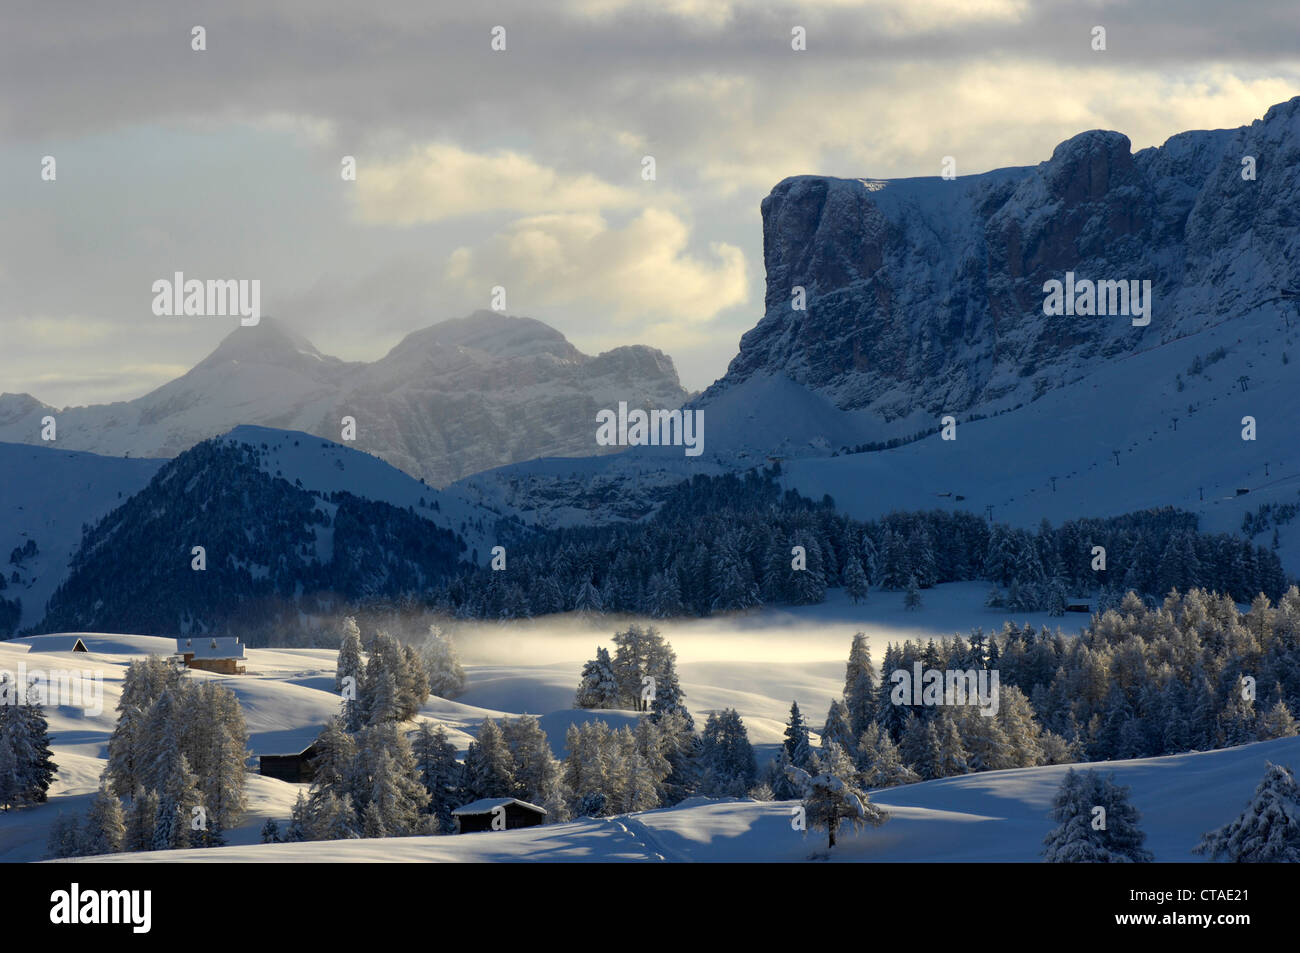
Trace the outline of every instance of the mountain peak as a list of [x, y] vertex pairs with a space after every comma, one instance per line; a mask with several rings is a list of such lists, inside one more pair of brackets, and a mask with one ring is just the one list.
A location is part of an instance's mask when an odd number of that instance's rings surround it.
[[322, 363], [340, 364], [339, 359], [324, 355], [306, 338], [282, 322], [265, 315], [257, 325], [237, 328], [229, 333], [211, 353], [197, 367], [210, 367], [234, 361], [267, 364], [300, 364], [304, 359]]
[[441, 353], [456, 354], [466, 350], [482, 353], [500, 359], [547, 355], [568, 361], [581, 360], [582, 355], [558, 330], [533, 318], [512, 316], [488, 310], [478, 310], [465, 317], [446, 320], [409, 334], [396, 345], [385, 359], [420, 353]]

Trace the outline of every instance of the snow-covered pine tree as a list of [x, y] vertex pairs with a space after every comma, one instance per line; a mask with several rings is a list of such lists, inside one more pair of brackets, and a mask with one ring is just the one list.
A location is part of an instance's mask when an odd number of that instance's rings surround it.
[[995, 718], [1009, 746], [1010, 767], [1027, 767], [1043, 763], [1042, 740], [1042, 730], [1036, 719], [1032, 705], [1020, 688], [1014, 685], [999, 686], [998, 697], [998, 708]]
[[1272, 707], [1260, 717], [1257, 734], [1258, 740], [1270, 740], [1278, 738], [1295, 736], [1298, 732], [1297, 723], [1286, 703], [1279, 697]]
[[82, 832], [82, 855], [94, 855], [116, 853], [123, 850], [126, 836], [126, 827], [121, 801], [102, 783], [91, 803]]
[[920, 717], [910, 711], [898, 745], [904, 761], [922, 780], [930, 780], [943, 777], [943, 767], [940, 755], [940, 738], [933, 719]]
[[127, 851], [146, 851], [152, 849], [158, 804], [158, 797], [156, 792], [137, 786], [135, 790], [127, 816], [127, 823], [123, 848]]
[[854, 739], [858, 739], [875, 718], [876, 699], [875, 672], [869, 644], [865, 633], [857, 632], [853, 637], [846, 669], [844, 700], [847, 711], [849, 727]]
[[567, 809], [562, 789], [560, 764], [554, 757], [547, 737], [535, 716], [525, 715], [506, 722], [501, 732], [512, 756], [515, 787], [514, 796], [547, 810], [547, 824], [567, 820]]
[[436, 625], [431, 625], [427, 637], [418, 649], [427, 670], [431, 694], [441, 698], [450, 699], [457, 698], [465, 689], [465, 674], [460, 662], [452, 637]]
[[245, 761], [248, 755], [248, 734], [241, 707], [233, 690], [214, 682], [206, 682], [197, 690], [190, 716], [193, 742], [185, 745], [186, 756], [192, 758], [203, 802], [207, 810], [213, 831], [217, 832], [237, 826], [246, 807], [245, 790]]
[[362, 705], [366, 725], [375, 725], [399, 720], [402, 706], [400, 677], [401, 673], [395, 654], [390, 645], [391, 637], [381, 632], [375, 639], [366, 667], [363, 680]]
[[354, 787], [359, 790], [359, 800], [354, 801], [354, 806], [359, 812], [364, 830], [367, 810], [374, 806], [382, 823], [383, 834], [366, 836], [406, 836], [417, 832], [420, 825], [420, 815], [431, 799], [420, 782], [416, 763], [406, 736], [393, 722], [371, 725], [357, 737], [357, 765], [354, 769]]
[[811, 748], [809, 740], [809, 731], [796, 700], [791, 706], [790, 717], [785, 730], [783, 747], [791, 764], [806, 769], [811, 755]]
[[363, 811], [361, 833], [362, 838], [382, 838], [390, 835], [384, 824], [382, 813], [377, 802], [371, 801]]
[[426, 810], [436, 818], [440, 833], [452, 833], [455, 827], [451, 812], [458, 806], [462, 784], [462, 771], [460, 763], [457, 759], [455, 747], [449, 742], [444, 726], [440, 723], [432, 729], [428, 722], [422, 722], [413, 746], [413, 751], [421, 783], [431, 798]]
[[650, 719], [656, 726], [663, 756], [669, 765], [670, 771], [661, 784], [661, 798], [665, 806], [674, 805], [694, 793], [698, 786], [700, 770], [699, 761], [700, 743], [689, 716], [679, 711], [667, 711], [661, 715], [652, 714]]
[[909, 534], [906, 545], [907, 559], [911, 574], [915, 579], [918, 586], [925, 587], [932, 586], [938, 579], [938, 572], [931, 537], [923, 525], [917, 525]]
[[647, 586], [646, 609], [649, 615], [654, 618], [671, 618], [682, 614], [683, 608], [680, 589], [675, 572], [652, 573]]
[[779, 748], [777, 757], [769, 762], [761, 774], [761, 780], [771, 793], [771, 800], [783, 801], [794, 800], [800, 798], [800, 791], [786, 769], [794, 766], [784, 745]]
[[883, 537], [880, 558], [880, 587], [887, 590], [898, 590], [905, 587], [910, 575], [905, 544], [900, 535], [891, 528], [886, 530]]
[[937, 758], [939, 769], [938, 777], [948, 777], [969, 773], [969, 756], [964, 746], [955, 719], [950, 710], [945, 709], [938, 718], [935, 727], [939, 744]]
[[1238, 817], [1223, 827], [1206, 833], [1193, 852], [1207, 855], [1213, 860], [1225, 860], [1235, 863], [1300, 863], [1300, 788], [1290, 767], [1266, 762], [1265, 773], [1250, 803]]
[[1018, 766], [1013, 749], [996, 717], [985, 717], [977, 705], [965, 705], [956, 707], [955, 717], [963, 745], [968, 753], [968, 770], [976, 772], [992, 770], [1001, 770]]
[[743, 722], [735, 709], [725, 709], [710, 715], [703, 732], [700, 758], [702, 773], [701, 792], [712, 797], [743, 797], [756, 782], [757, 767], [753, 749]]
[[681, 715], [689, 732], [694, 730], [694, 721], [685, 703], [685, 696], [676, 669], [676, 653], [658, 630], [651, 625], [646, 631], [645, 673], [654, 678], [654, 692], [648, 707], [652, 721], [660, 722], [666, 714], [671, 712]]
[[[604, 721], [594, 721], [577, 725], [571, 723], [566, 732], [566, 744], [568, 754], [564, 761], [563, 784], [570, 796], [572, 813], [576, 816], [602, 816], [613, 788], [612, 779], [614, 765], [612, 733]], [[600, 815], [591, 813], [599, 800]]]
[[402, 647], [401, 710], [401, 721], [412, 719], [430, 695], [430, 682], [427, 670], [415, 649], [408, 644]]
[[354, 617], [348, 616], [342, 620], [340, 647], [336, 666], [335, 693], [342, 693], [346, 678], [352, 678], [351, 685], [359, 692], [364, 670], [359, 627]]
[[843, 575], [843, 585], [846, 593], [855, 605], [867, 600], [870, 586], [865, 572], [859, 559], [855, 556], [850, 556], [846, 564]]
[[279, 826], [277, 822], [274, 818], [268, 818], [264, 824], [260, 831], [260, 839], [262, 843], [278, 843], [282, 842]]
[[290, 822], [283, 838], [285, 842], [302, 842], [312, 838], [312, 814], [307, 800], [302, 791], [300, 790], [293, 808], [292, 807]]
[[908, 580], [904, 597], [904, 607], [908, 610], [915, 610], [920, 609], [922, 605], [922, 601], [915, 576], [911, 576]]
[[492, 719], [486, 718], [482, 723], [476, 740], [469, 745], [464, 762], [465, 799], [469, 801], [486, 798], [513, 797], [515, 790], [515, 765], [501, 729]]
[[604, 647], [597, 647], [596, 658], [586, 662], [583, 667], [579, 685], [575, 695], [575, 707], [587, 709], [610, 709], [617, 708], [619, 703], [619, 687], [614, 672], [608, 649]]
[[823, 746], [828, 740], [833, 741], [839, 745], [852, 756], [856, 753], [856, 740], [853, 736], [847, 709], [843, 701], [839, 699], [833, 699], [829, 707], [828, 714], [821, 733]]
[[612, 639], [616, 647], [611, 666], [619, 689], [619, 707], [642, 710], [641, 694], [643, 676], [651, 674], [647, 668], [650, 639], [648, 633], [634, 622], [625, 630], [615, 633]]
[[0, 809], [7, 810], [46, 802], [48, 790], [57, 772], [49, 744], [48, 726], [42, 707], [38, 704], [29, 702], [21, 704], [0, 703]]
[[47, 855], [52, 858], [67, 858], [80, 855], [82, 842], [80, 824], [77, 815], [60, 812], [51, 826], [47, 842]]
[[909, 783], [919, 780], [917, 774], [904, 763], [898, 747], [882, 727], [873, 722], [859, 739], [858, 752], [858, 763], [861, 782], [865, 788], [880, 788]]
[[152, 850], [184, 849], [191, 846], [192, 836], [191, 822], [194, 808], [202, 806], [196, 778], [191, 769], [187, 757], [177, 749], [173, 749], [166, 764], [166, 768], [159, 778], [157, 811], [155, 815]]
[[602, 594], [600, 589], [589, 576], [580, 581], [574, 592], [574, 611], [580, 615], [597, 615], [604, 613], [604, 604]]
[[339, 797], [330, 791], [317, 804], [315, 810], [309, 810], [310, 817], [305, 840], [330, 840], [353, 839], [360, 836], [356, 809], [349, 794]]
[[1115, 784], [1111, 777], [1105, 777], [1094, 770], [1078, 771], [1069, 768], [1054, 798], [1050, 818], [1059, 824], [1045, 837], [1043, 854], [1045, 863], [1113, 863], [1150, 862], [1154, 857], [1142, 846], [1146, 836], [1139, 827], [1140, 814], [1129, 801], [1129, 788]]
[[793, 782], [801, 788], [807, 823], [815, 829], [827, 831], [829, 850], [835, 846], [837, 833], [846, 820], [856, 831], [867, 825], [880, 827], [888, 818], [888, 814], [871, 803], [866, 793], [858, 785], [855, 767], [850, 757], [839, 745], [833, 742], [824, 743], [815, 774], [789, 765], [788, 772]]
[[322, 802], [332, 794], [336, 799], [354, 791], [354, 767], [356, 760], [356, 739], [345, 730], [342, 718], [336, 716], [327, 722], [313, 743], [317, 753], [313, 763], [313, 776], [308, 807], [302, 822], [304, 827], [311, 827], [310, 819], [320, 814]]

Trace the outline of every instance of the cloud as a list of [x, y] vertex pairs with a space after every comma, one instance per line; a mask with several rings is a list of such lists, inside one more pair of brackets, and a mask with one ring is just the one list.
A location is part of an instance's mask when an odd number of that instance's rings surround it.
[[408, 225], [435, 222], [456, 217], [502, 211], [527, 214], [626, 207], [636, 199], [631, 191], [608, 184], [592, 174], [566, 175], [544, 166], [520, 152], [504, 150], [488, 154], [477, 154], [451, 144], [428, 144], [397, 160], [367, 164], [359, 160], [356, 185], [356, 210], [365, 224]]
[[445, 279], [486, 299], [491, 286], [505, 286], [510, 311], [525, 313], [536, 304], [559, 305], [582, 303], [587, 310], [619, 322], [653, 318], [690, 323], [706, 322], [723, 310], [748, 300], [747, 268], [744, 253], [732, 244], [712, 242], [705, 257], [690, 253], [690, 227], [670, 211], [648, 207], [621, 228], [611, 226], [600, 213], [568, 213], [535, 216], [519, 220], [477, 248], [460, 247], [449, 257]]

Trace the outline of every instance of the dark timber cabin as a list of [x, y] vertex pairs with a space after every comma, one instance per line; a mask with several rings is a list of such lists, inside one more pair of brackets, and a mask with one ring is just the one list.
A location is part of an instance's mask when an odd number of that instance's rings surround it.
[[[456, 833], [492, 831], [494, 818], [504, 816], [504, 830], [535, 826], [543, 823], [547, 814], [546, 810], [536, 805], [513, 798], [488, 798], [475, 801], [453, 810], [452, 814], [456, 824]], [[497, 829], [502, 829], [498, 823]]]
[[259, 773], [264, 776], [272, 777], [289, 782], [309, 782], [313, 780], [317, 750], [314, 742], [297, 754], [263, 755], [259, 757]]

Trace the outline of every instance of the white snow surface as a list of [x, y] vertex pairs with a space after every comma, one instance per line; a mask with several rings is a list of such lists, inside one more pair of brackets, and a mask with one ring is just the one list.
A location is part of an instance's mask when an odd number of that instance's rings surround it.
[[[856, 607], [838, 594], [824, 605], [659, 623], [677, 653], [686, 702], [699, 724], [721, 707], [737, 707], [763, 765], [780, 743], [791, 700], [797, 700], [814, 730], [843, 686], [845, 662], [854, 631], [866, 631], [878, 662], [888, 642], [998, 629], [1007, 614], [983, 607], [983, 585], [951, 584], [924, 591], [921, 610], [904, 611], [901, 594], [873, 592], [868, 603]], [[122, 855], [108, 860], [183, 861], [801, 861], [824, 854], [824, 836], [790, 829], [790, 804], [693, 798], [670, 809], [514, 831], [442, 837], [261, 846], [258, 833], [268, 817], [285, 824], [301, 786], [250, 773], [247, 786], [249, 809], [243, 823], [227, 833], [231, 846], [214, 850]], [[855, 835], [844, 831], [830, 859], [888, 861], [960, 860], [1033, 861], [1048, 829], [1047, 809], [1065, 767], [1041, 767], [952, 778], [875, 792], [871, 797], [893, 815], [885, 826]], [[430, 698], [417, 717], [443, 723], [462, 754], [484, 719], [537, 714], [558, 756], [564, 757], [564, 731], [571, 722], [601, 719], [616, 727], [634, 722], [635, 712], [576, 711], [571, 707], [581, 665], [625, 620], [566, 616], [519, 623], [468, 627], [456, 633], [467, 674], [467, 691], [457, 700]], [[96, 716], [68, 707], [47, 707], [58, 773], [48, 804], [0, 815], [0, 861], [44, 859], [49, 828], [60, 812], [84, 814], [103, 769], [123, 674], [131, 659], [174, 651], [171, 639], [100, 633], [63, 633], [0, 642], [0, 669], [37, 668], [102, 674], [105, 710]], [[1219, 751], [1109, 764], [1119, 782], [1131, 786], [1158, 861], [1196, 860], [1189, 852], [1203, 832], [1228, 822], [1245, 806], [1268, 761], [1300, 763], [1300, 739], [1293, 738]], [[339, 707], [332, 685], [337, 654], [332, 650], [249, 648], [244, 677], [192, 671], [193, 679], [217, 679], [234, 689], [244, 710], [253, 754], [299, 752]], [[1017, 624], [1059, 624], [1072, 635], [1087, 617], [1057, 619], [1033, 614], [1013, 616]], [[79, 635], [91, 652], [70, 652]]]

